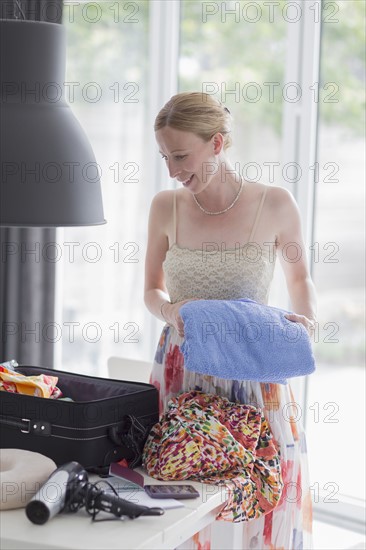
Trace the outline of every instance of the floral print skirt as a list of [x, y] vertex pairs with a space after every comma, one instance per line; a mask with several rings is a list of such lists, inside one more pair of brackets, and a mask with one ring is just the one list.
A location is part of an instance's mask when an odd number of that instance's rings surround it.
[[[183, 549], [211, 549], [211, 544], [216, 548], [230, 549], [230, 534], [227, 530], [232, 528], [232, 538], [242, 549], [249, 550], [312, 550], [312, 508], [305, 436], [301, 423], [301, 410], [296, 404], [290, 385], [263, 383], [252, 381], [233, 381], [187, 371], [184, 367], [184, 357], [180, 349], [183, 340], [174, 328], [166, 324], [162, 331], [155, 354], [150, 382], [156, 386], [159, 392], [160, 414], [164, 413], [170, 398], [182, 392], [197, 390], [225, 397], [233, 402], [253, 405], [262, 408], [275, 440], [279, 446], [281, 455], [281, 468], [284, 485], [284, 489], [279, 503], [273, 511], [257, 519], [239, 524], [234, 524], [218, 521], [198, 533], [179, 548]], [[222, 540], [223, 547], [218, 544]]]

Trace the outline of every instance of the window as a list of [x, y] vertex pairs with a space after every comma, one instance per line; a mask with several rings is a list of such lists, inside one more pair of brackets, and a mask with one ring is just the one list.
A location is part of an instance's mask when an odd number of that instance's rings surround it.
[[105, 217], [108, 224], [100, 226], [64, 229], [61, 237], [63, 250], [63, 270], [59, 280], [62, 287], [62, 368], [70, 370], [102, 372], [108, 356], [140, 357], [147, 354], [143, 328], [149, 317], [143, 302], [143, 279], [144, 257], [142, 243], [146, 242], [147, 216], [149, 206], [148, 173], [144, 173], [145, 137], [147, 130], [145, 125], [146, 93], [148, 74], [148, 40], [149, 2], [122, 2], [78, 3], [64, 7], [63, 22], [67, 29], [67, 63], [68, 101], [91, 141], [101, 173]]
[[319, 172], [317, 184], [313, 253], [314, 279], [318, 295], [319, 330], [314, 349], [318, 371], [308, 381], [307, 433], [310, 467], [315, 502], [325, 505], [328, 513], [337, 512], [337, 502], [347, 498], [349, 506], [365, 499], [365, 479], [364, 475], [365, 453], [364, 439], [365, 429], [364, 313], [365, 253], [364, 231], [365, 177], [364, 101], [365, 75], [363, 43], [364, 33], [363, 20], [365, 3], [356, 1], [336, 2], [338, 10], [334, 17], [339, 22], [323, 25], [319, 114], [318, 159]]

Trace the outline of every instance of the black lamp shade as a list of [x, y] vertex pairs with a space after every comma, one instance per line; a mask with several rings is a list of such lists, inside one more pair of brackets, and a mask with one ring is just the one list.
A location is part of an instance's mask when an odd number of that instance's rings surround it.
[[104, 219], [99, 169], [92, 148], [84, 131], [65, 100], [64, 86], [65, 78], [66, 29], [60, 24], [44, 22], [16, 20], [0, 20], [0, 60], [1, 82], [0, 98], [1, 120], [0, 149], [1, 175], [0, 202], [0, 226], [78, 226], [104, 224]]

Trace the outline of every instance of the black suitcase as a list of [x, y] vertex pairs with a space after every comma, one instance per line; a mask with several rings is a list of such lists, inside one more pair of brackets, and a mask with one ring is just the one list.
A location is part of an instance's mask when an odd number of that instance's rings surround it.
[[41, 453], [51, 458], [58, 466], [70, 461], [78, 462], [90, 471], [106, 471], [110, 463], [125, 458], [131, 468], [141, 464], [141, 453], [149, 431], [159, 419], [158, 392], [155, 386], [149, 384], [100, 378], [33, 366], [17, 366], [14, 371], [27, 375], [47, 374], [58, 377], [57, 387], [63, 392], [64, 397], [69, 397], [74, 401], [67, 401], [37, 397], [3, 391], [0, 392], [0, 448], [18, 448]]

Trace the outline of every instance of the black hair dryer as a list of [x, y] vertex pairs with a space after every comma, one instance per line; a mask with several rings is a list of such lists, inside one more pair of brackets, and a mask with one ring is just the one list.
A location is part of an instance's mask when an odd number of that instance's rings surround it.
[[60, 512], [75, 512], [85, 506], [87, 512], [95, 518], [96, 514], [100, 511], [108, 512], [119, 518], [125, 515], [132, 519], [144, 515], [162, 515], [165, 511], [160, 508], [153, 508], [137, 505], [119, 497], [102, 490], [94, 484], [89, 483], [87, 472], [79, 463], [73, 461], [63, 465], [54, 471], [36, 494], [26, 506], [26, 515], [31, 522], [39, 525], [43, 524]]

